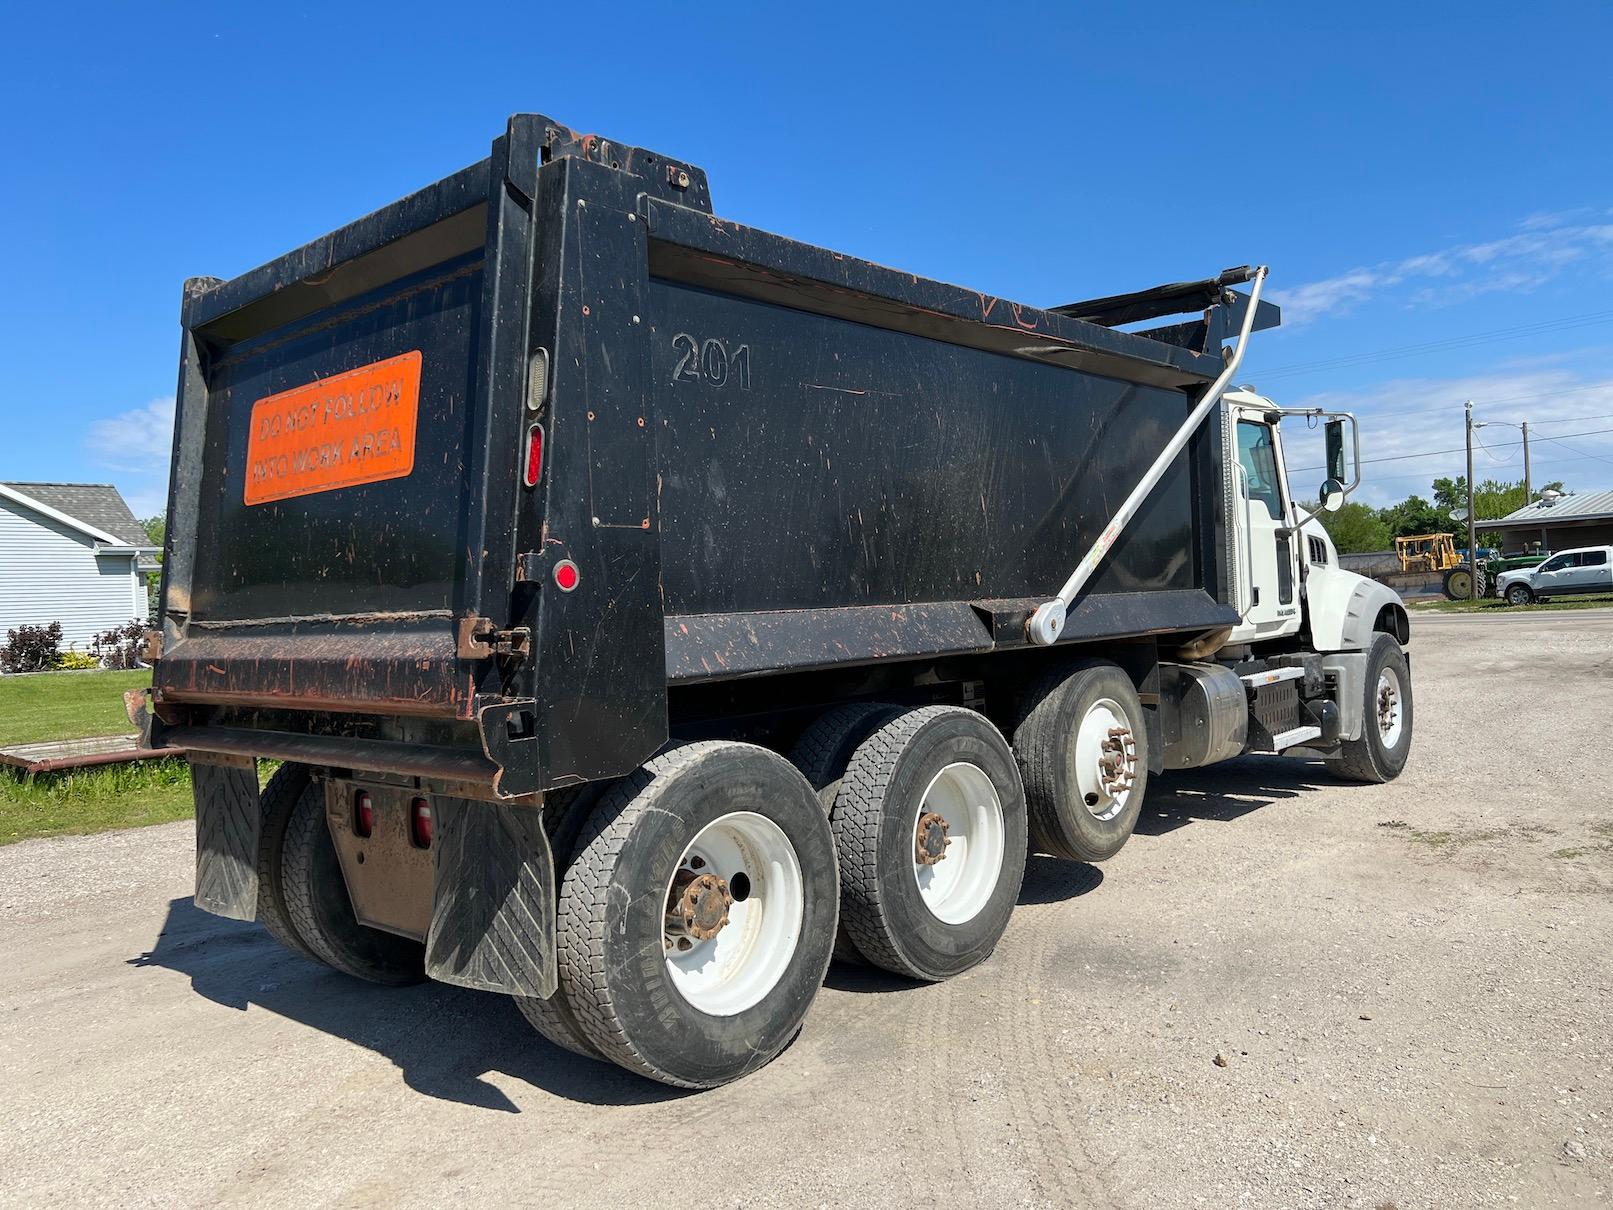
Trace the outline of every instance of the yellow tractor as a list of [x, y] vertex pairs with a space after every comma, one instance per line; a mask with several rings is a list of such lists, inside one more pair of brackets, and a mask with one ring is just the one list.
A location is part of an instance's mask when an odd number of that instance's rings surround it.
[[1443, 573], [1442, 588], [1446, 597], [1453, 600], [1470, 600], [1485, 595], [1489, 588], [1483, 566], [1479, 570], [1479, 583], [1475, 586], [1472, 574], [1463, 555], [1458, 553], [1451, 533], [1402, 536], [1395, 539], [1396, 552], [1403, 572]]
[[1403, 572], [1443, 572], [1461, 565], [1462, 561], [1457, 555], [1452, 534], [1448, 533], [1402, 536], [1395, 539], [1395, 548]]

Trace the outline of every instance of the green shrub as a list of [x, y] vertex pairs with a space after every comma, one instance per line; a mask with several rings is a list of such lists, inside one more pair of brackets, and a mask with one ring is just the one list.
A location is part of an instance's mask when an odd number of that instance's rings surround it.
[[93, 654], [69, 649], [58, 657], [57, 668], [63, 670], [85, 670], [100, 668], [100, 660]]

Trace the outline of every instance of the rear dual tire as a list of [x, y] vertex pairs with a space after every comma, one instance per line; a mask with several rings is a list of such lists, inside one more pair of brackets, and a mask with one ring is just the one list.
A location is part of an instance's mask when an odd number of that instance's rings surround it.
[[1011, 751], [999, 731], [979, 713], [955, 706], [930, 706], [898, 713], [873, 731], [851, 756], [834, 803], [832, 817], [841, 876], [843, 923], [857, 950], [873, 964], [907, 977], [936, 982], [964, 972], [990, 956], [1006, 928], [1022, 882], [1027, 846], [1025, 797]]
[[258, 851], [258, 920], [279, 943], [298, 955], [365, 981], [396, 987], [424, 980], [424, 949], [420, 943], [358, 924], [326, 821], [324, 791], [305, 765], [285, 763], [271, 776], [260, 796], [260, 833]]
[[424, 947], [420, 942], [360, 924], [357, 920], [326, 819], [324, 793], [318, 783], [310, 782], [288, 813], [281, 850], [281, 886], [286, 914], [298, 937], [318, 960], [350, 976], [381, 985], [402, 986], [424, 980]]
[[837, 921], [838, 881], [830, 825], [810, 785], [781, 756], [748, 744], [710, 741], [678, 746], [655, 758], [603, 795], [584, 828], [560, 892], [559, 955], [561, 990], [584, 1039], [603, 1057], [663, 1083], [690, 1088], [716, 1087], [766, 1065], [795, 1037], [827, 970]]

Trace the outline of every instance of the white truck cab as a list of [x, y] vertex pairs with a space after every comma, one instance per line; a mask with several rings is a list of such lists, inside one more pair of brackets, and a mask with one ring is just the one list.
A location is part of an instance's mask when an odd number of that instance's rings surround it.
[[[1223, 394], [1222, 451], [1229, 471], [1224, 490], [1229, 568], [1233, 568], [1232, 596], [1242, 620], [1228, 634], [1216, 658], [1241, 657], [1248, 668], [1271, 664], [1306, 671], [1317, 665], [1330, 685], [1332, 707], [1318, 722], [1272, 733], [1272, 750], [1344, 760], [1402, 763], [1410, 729], [1409, 662], [1403, 649], [1410, 639], [1409, 617], [1398, 595], [1390, 587], [1339, 567], [1337, 552], [1318, 514], [1336, 509], [1359, 482], [1359, 450], [1346, 448], [1345, 429], [1355, 430], [1353, 415], [1285, 408], [1245, 386]], [[1290, 417], [1327, 421], [1327, 474], [1313, 506], [1296, 501], [1284, 457], [1281, 423]]]
[[1526, 605], [1559, 596], [1613, 591], [1613, 546], [1592, 546], [1559, 552], [1535, 567], [1518, 569], [1504, 573], [1498, 579], [1498, 593], [1513, 605]]

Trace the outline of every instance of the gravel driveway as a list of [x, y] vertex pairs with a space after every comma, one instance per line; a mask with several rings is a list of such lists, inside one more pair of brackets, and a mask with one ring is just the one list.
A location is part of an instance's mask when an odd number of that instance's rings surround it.
[[0, 848], [0, 935], [11, 958], [0, 993], [0, 1204], [530, 1204], [744, 1206], [1030, 1205], [1276, 1207], [1580, 1206], [1613, 1204], [1613, 611], [1417, 619], [1412, 647], [1418, 730], [1407, 774], [1383, 788], [1335, 784], [1320, 766], [1262, 757], [1156, 781], [1136, 839], [1102, 868], [1033, 857], [1015, 920], [992, 960], [949, 984], [915, 987], [868, 971], [834, 968], [798, 1042], [762, 1073], [714, 1093], [682, 1095], [549, 1047], [503, 998], [433, 984], [395, 992], [362, 985], [283, 953], [260, 930], [200, 914], [190, 905], [191, 839], [187, 824]]

